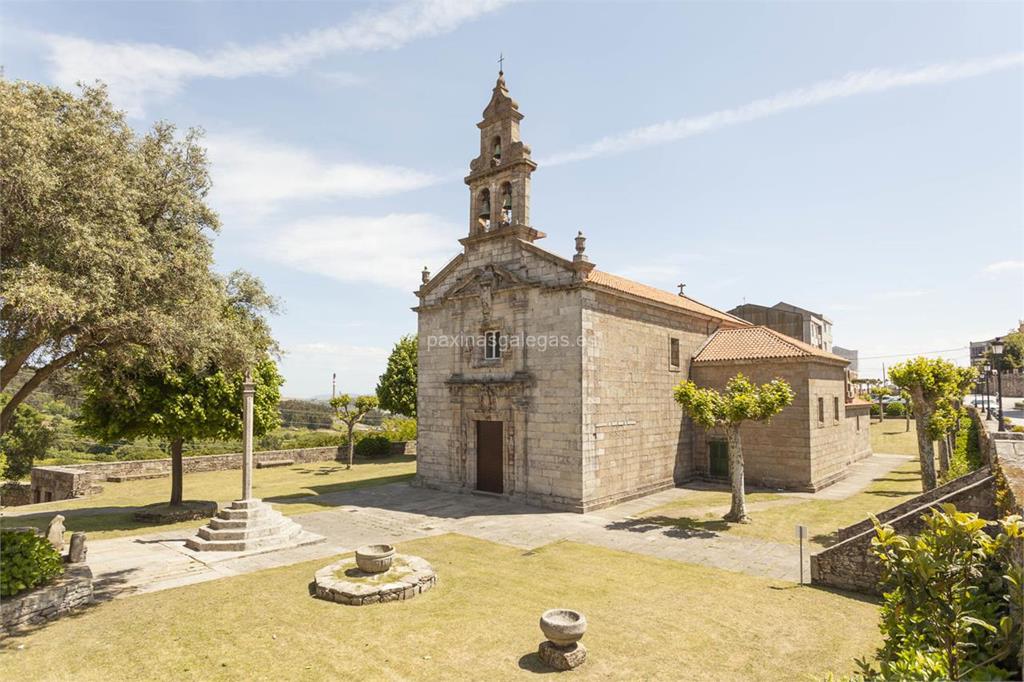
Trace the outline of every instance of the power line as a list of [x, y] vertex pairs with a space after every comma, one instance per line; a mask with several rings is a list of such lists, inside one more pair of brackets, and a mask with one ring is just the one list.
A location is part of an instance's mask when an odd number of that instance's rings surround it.
[[906, 353], [888, 355], [868, 356], [858, 356], [858, 361], [862, 360], [877, 359], [883, 359], [897, 357], [907, 357], [921, 355], [925, 355], [941, 353], [947, 353], [957, 351], [964, 351], [969, 350], [969, 347], [960, 347], [947, 349]]

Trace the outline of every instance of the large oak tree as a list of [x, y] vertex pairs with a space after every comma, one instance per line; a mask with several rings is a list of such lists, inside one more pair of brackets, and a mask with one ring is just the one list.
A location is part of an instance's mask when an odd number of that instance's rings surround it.
[[[123, 114], [112, 107], [103, 86], [84, 86], [77, 95], [52, 87], [0, 78], [0, 252], [4, 263], [0, 287], [0, 390], [12, 387], [11, 398], [0, 411], [0, 433], [9, 425], [19, 405], [45, 380], [62, 367], [87, 363], [101, 354], [108, 360], [145, 348], [151, 360], [173, 364], [181, 357], [193, 358], [221, 339], [208, 331], [217, 326], [224, 289], [212, 271], [211, 234], [218, 229], [218, 218], [205, 201], [210, 182], [200, 131], [177, 132], [171, 124], [159, 123], [144, 135], [137, 135], [125, 122]], [[29, 379], [16, 387], [11, 383], [21, 370], [28, 370]]]

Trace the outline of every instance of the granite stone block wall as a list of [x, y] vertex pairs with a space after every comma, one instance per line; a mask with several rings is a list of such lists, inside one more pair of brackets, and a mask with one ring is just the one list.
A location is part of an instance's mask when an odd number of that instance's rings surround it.
[[0, 604], [0, 636], [8, 636], [18, 631], [62, 616], [91, 602], [93, 598], [92, 572], [86, 564], [69, 564], [64, 574], [47, 584], [11, 597], [5, 597]]

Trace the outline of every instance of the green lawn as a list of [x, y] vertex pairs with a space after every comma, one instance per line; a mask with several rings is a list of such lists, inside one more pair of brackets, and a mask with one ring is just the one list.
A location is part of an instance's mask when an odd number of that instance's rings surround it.
[[[298, 464], [288, 467], [256, 469], [254, 473], [254, 495], [270, 502], [276, 502], [276, 508], [285, 514], [292, 515], [322, 510], [337, 503], [317, 497], [325, 494], [360, 487], [409, 480], [415, 472], [415, 456], [396, 456], [377, 460], [357, 460], [352, 469], [347, 471], [344, 464], [332, 461]], [[160, 478], [117, 483], [104, 482], [102, 492], [94, 496], [30, 506], [33, 514], [26, 516], [5, 516], [2, 523], [6, 527], [17, 525], [45, 527], [55, 513], [64, 514], [67, 531], [86, 531], [91, 539], [96, 539], [197, 526], [197, 521], [160, 525], [140, 523], [131, 518], [133, 511], [140, 506], [167, 501], [170, 491], [170, 478]], [[241, 470], [235, 470], [185, 474], [184, 493], [186, 499], [204, 499], [225, 502], [239, 498], [241, 491]], [[16, 513], [26, 508], [5, 508], [5, 514]]]
[[915, 422], [911, 419], [908, 432], [905, 419], [893, 419], [889, 418], [881, 422], [872, 422], [870, 428], [870, 437], [872, 452], [891, 454], [917, 455], [918, 451]]
[[795, 525], [807, 525], [812, 551], [836, 543], [835, 530], [867, 518], [869, 513], [876, 513], [900, 503], [921, 492], [919, 465], [915, 462], [909, 462], [870, 482], [866, 489], [844, 500], [806, 500], [790, 495], [751, 493], [747, 497], [751, 522], [747, 524], [732, 524], [721, 519], [729, 505], [730, 493], [726, 491], [702, 491], [678, 501], [645, 512], [642, 520], [686, 530], [701, 530], [796, 544]]
[[123, 599], [98, 605], [12, 641], [0, 654], [0, 677], [13, 680], [153, 680], [488, 679], [532, 678], [542, 670], [534, 652], [542, 638], [537, 623], [542, 611], [555, 607], [579, 608], [588, 618], [588, 662], [568, 675], [575, 679], [684, 679], [739, 680], [820, 679], [826, 671], [851, 672], [854, 658], [870, 654], [879, 643], [877, 606], [872, 602], [824, 590], [568, 542], [556, 543], [530, 552], [457, 535], [443, 535], [402, 544], [398, 550], [423, 556], [437, 568], [440, 583], [432, 590], [410, 601], [353, 608], [314, 599], [307, 592], [314, 571], [331, 562], [332, 558]]

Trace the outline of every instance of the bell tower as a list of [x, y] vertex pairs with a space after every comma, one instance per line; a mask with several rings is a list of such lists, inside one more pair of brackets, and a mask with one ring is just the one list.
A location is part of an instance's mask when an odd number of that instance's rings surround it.
[[529, 209], [530, 177], [537, 164], [530, 158], [531, 150], [520, 138], [519, 124], [523, 117], [516, 102], [510, 97], [502, 70], [499, 75], [489, 103], [483, 113], [483, 120], [476, 125], [480, 131], [480, 155], [470, 162], [470, 174], [464, 178], [470, 190], [471, 205], [469, 237], [474, 237], [498, 231], [515, 232], [522, 238], [532, 241], [544, 235], [529, 228]]

